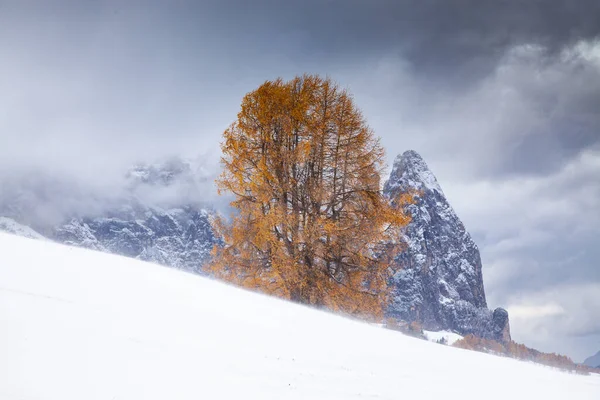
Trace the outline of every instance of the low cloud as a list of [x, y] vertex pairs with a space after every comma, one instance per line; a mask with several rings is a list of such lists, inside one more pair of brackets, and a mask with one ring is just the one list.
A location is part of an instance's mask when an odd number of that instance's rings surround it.
[[0, 171], [0, 215], [13, 218], [34, 228], [44, 234], [50, 234], [54, 228], [72, 218], [91, 217], [114, 215], [127, 211], [124, 206], [140, 204], [153, 207], [168, 208], [192, 205], [211, 208], [221, 211], [226, 209], [225, 199], [219, 199], [214, 182], [218, 171], [218, 158], [213, 154], [191, 159], [184, 159], [173, 156], [157, 160], [153, 163], [141, 163], [129, 166], [108, 179], [90, 180], [83, 179], [78, 170], [75, 174], [55, 170], [47, 171], [34, 167], [27, 169], [23, 168]]
[[357, 76], [351, 73], [342, 76], [350, 86], [374, 128], [384, 138], [390, 161], [407, 147], [418, 149], [438, 173], [441, 182], [480, 179], [491, 180], [507, 176], [546, 175], [560, 169], [584, 150], [591, 148], [600, 148], [600, 117], [596, 111], [600, 105], [600, 67], [595, 56], [600, 50], [600, 41], [582, 41], [551, 56], [547, 55], [546, 49], [537, 45], [522, 44], [509, 49], [488, 76], [461, 88], [439, 86], [435, 82], [414, 74], [405, 60], [394, 56], [371, 60]]
[[537, 319], [547, 317], [551, 317], [565, 314], [565, 310], [561, 306], [554, 303], [547, 303], [549, 304], [537, 305], [523, 305], [525, 304], [511, 306], [509, 310], [511, 317], [514, 320], [527, 319], [525, 320], [533, 319]]
[[600, 341], [600, 283], [586, 283], [575, 285], [559, 285], [536, 292], [511, 296], [508, 310], [511, 316], [511, 326], [514, 336], [528, 344], [546, 351], [567, 353], [571, 355], [575, 361], [580, 362], [592, 354], [589, 349]]

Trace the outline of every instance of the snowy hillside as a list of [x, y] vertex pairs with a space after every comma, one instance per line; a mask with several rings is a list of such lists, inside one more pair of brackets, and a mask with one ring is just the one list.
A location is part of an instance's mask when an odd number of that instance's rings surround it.
[[127, 258], [4, 234], [0, 236], [0, 399], [88, 400], [100, 399], [367, 399], [421, 398], [426, 399], [600, 399], [600, 377], [572, 375], [541, 366], [440, 345], [404, 336], [397, 332], [364, 324], [227, 286], [199, 276]]
[[29, 238], [36, 239], [45, 239], [44, 236], [27, 226], [21, 224], [17, 222], [10, 218], [0, 216], [0, 231], [2, 231]]
[[430, 331], [424, 330], [423, 333], [426, 339], [430, 341], [440, 343], [442, 340], [446, 344], [451, 345], [460, 340], [464, 337], [454, 332], [444, 331]]

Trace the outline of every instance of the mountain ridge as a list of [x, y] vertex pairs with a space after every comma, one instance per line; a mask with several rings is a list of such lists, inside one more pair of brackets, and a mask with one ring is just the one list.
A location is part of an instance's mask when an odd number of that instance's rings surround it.
[[[24, 176], [23, 184], [19, 186], [17, 175], [2, 184], [4, 189], [0, 196], [0, 229], [31, 237], [36, 235], [65, 244], [137, 258], [201, 274], [203, 264], [209, 259], [211, 250], [216, 241], [210, 226], [210, 219], [215, 212], [205, 198], [211, 198], [206, 187], [211, 177], [200, 160], [171, 157], [155, 163], [139, 163], [124, 172], [122, 186], [116, 186], [104, 191], [82, 186], [68, 179], [29, 172]], [[73, 209], [65, 209], [62, 198], [68, 198], [66, 204], [77, 204]], [[44, 218], [44, 214], [51, 214], [53, 218]]]
[[589, 357], [584, 360], [583, 364], [590, 367], [595, 368], [599, 368], [600, 370], [600, 352], [599, 350], [596, 354]]

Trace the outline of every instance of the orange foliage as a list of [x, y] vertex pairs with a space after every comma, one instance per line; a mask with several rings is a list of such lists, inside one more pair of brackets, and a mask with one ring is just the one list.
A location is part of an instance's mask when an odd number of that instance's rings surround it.
[[256, 289], [299, 302], [364, 316], [382, 317], [382, 306], [386, 301], [385, 289], [390, 265], [400, 246], [389, 244], [399, 239], [399, 229], [410, 220], [402, 210], [409, 198], [396, 199], [392, 208], [380, 191], [380, 178], [384, 165], [384, 151], [356, 107], [351, 96], [330, 80], [311, 75], [305, 75], [286, 82], [280, 79], [268, 81], [244, 97], [237, 120], [225, 131], [222, 145], [224, 172], [217, 181], [220, 191], [234, 195], [232, 206], [238, 211], [231, 221], [215, 220], [215, 227], [225, 245], [214, 248], [214, 260], [206, 269], [214, 275], [248, 288]]
[[504, 349], [503, 345], [496, 341], [492, 340], [485, 339], [472, 335], [467, 335], [462, 339], [455, 342], [453, 346], [461, 348], [470, 350], [474, 350], [484, 352], [489, 352], [499, 354], [504, 354]]
[[506, 350], [506, 354], [514, 358], [525, 360], [533, 361], [538, 363], [569, 370], [576, 370], [577, 366], [569, 357], [554, 353], [544, 353], [534, 349], [528, 348], [527, 346], [512, 341], [505, 345]]
[[575, 364], [569, 357], [553, 353], [544, 353], [526, 346], [522, 344], [512, 341], [503, 344], [492, 340], [484, 339], [471, 335], [467, 335], [462, 339], [454, 343], [453, 346], [465, 349], [498, 354], [502, 354], [519, 360], [530, 361], [567, 370], [582, 373], [590, 372], [588, 368]]

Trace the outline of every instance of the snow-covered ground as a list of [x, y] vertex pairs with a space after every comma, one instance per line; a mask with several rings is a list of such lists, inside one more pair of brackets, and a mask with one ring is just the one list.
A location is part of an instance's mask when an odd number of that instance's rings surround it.
[[600, 399], [600, 376], [576, 376], [529, 363], [439, 345], [408, 337], [401, 334], [238, 289], [194, 275], [117, 256], [4, 234], [0, 234], [0, 399], [88, 400], [157, 399], [389, 399], [409, 398], [430, 399]]
[[423, 332], [425, 337], [430, 341], [434, 342], [438, 342], [442, 339], [444, 339], [447, 345], [453, 345], [457, 341], [464, 337], [454, 332], [444, 331], [428, 331], [424, 330]]
[[0, 216], [0, 231], [2, 231], [29, 238], [45, 240], [44, 236], [27, 226], [18, 223], [10, 218]]

